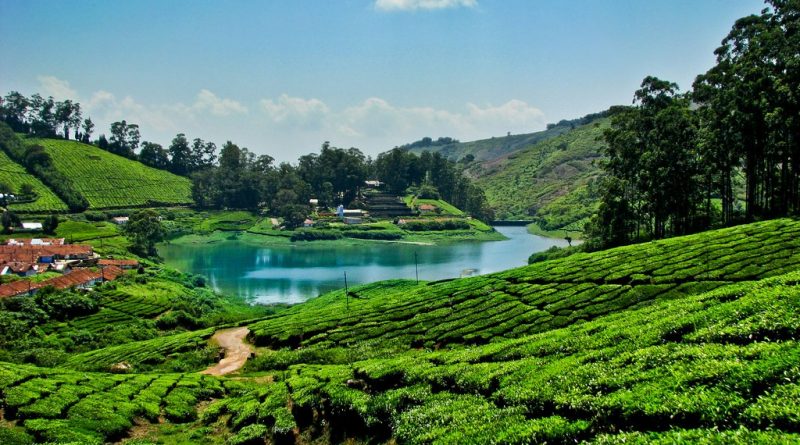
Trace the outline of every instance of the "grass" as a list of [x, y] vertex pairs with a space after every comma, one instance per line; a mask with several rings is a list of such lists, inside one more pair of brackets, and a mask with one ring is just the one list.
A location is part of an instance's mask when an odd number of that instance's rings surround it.
[[192, 203], [189, 179], [146, 166], [138, 162], [121, 157], [93, 146], [74, 141], [53, 139], [25, 139], [27, 145], [38, 144], [43, 146], [52, 158], [56, 169], [72, 180], [77, 191], [86, 198], [92, 209], [147, 207], [184, 204]]
[[54, 212], [63, 212], [68, 209], [65, 203], [37, 178], [26, 171], [23, 167], [11, 160], [4, 151], [0, 150], [0, 182], [4, 183], [11, 187], [13, 193], [17, 194], [25, 183], [32, 186], [36, 197], [32, 202], [12, 203], [9, 204], [9, 210], [21, 213]]

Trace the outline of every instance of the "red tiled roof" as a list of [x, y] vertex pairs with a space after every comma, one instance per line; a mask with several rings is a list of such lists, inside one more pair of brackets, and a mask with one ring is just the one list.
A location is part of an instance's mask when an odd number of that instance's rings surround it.
[[12, 261], [5, 264], [7, 266], [15, 273], [22, 273], [26, 272], [32, 268], [33, 264], [29, 262], [16, 261]]
[[92, 246], [86, 245], [53, 245], [49, 246], [29, 245], [20, 246], [14, 245], [0, 245], [0, 257], [4, 257], [27, 259], [34, 257], [47, 256], [59, 256], [63, 257], [72, 256], [89, 256], [93, 255], [93, 251]]
[[107, 281], [114, 280], [125, 272], [117, 266], [108, 266], [99, 271], [87, 269], [77, 269], [67, 274], [47, 280], [41, 282], [35, 283], [25, 280], [0, 285], [0, 298], [10, 297], [26, 293], [26, 292], [48, 286], [53, 286], [58, 289], [66, 289], [71, 287], [85, 284], [94, 280], [103, 279]]

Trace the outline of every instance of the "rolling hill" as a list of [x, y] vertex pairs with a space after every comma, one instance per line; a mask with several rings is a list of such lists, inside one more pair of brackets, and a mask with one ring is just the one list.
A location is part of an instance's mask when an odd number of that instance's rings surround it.
[[[600, 168], [593, 162], [600, 159], [603, 146], [602, 132], [610, 123], [610, 116], [614, 111], [613, 109], [549, 125], [547, 130], [534, 133], [439, 145], [434, 140], [430, 146], [419, 146], [419, 141], [408, 150], [417, 154], [423, 151], [437, 152], [462, 166], [464, 174], [474, 180], [484, 191], [490, 206], [495, 209], [497, 219], [534, 220], [541, 229], [549, 231], [566, 230], [580, 232], [588, 218], [596, 209], [598, 199], [592, 184], [601, 173]], [[468, 154], [475, 158], [468, 163], [464, 159]]]
[[[149, 371], [203, 346], [212, 330], [206, 329], [124, 344], [74, 355], [56, 369], [0, 362], [0, 391], [6, 422], [0, 425], [3, 443], [124, 441], [134, 427], [136, 444], [169, 434], [175, 441], [213, 443], [530, 443], [796, 443], [800, 438], [800, 343], [800, 221], [781, 219], [559, 259], [486, 276], [418, 284], [407, 281], [383, 282], [337, 291], [247, 324], [258, 348], [245, 373], [232, 378], [211, 378], [182, 370], [182, 374]], [[123, 360], [133, 365], [133, 374], [122, 375], [100, 372]], [[123, 310], [138, 311], [134, 299]]]
[[88, 201], [90, 208], [97, 209], [191, 204], [190, 180], [165, 171], [152, 168], [140, 163], [76, 141], [56, 139], [24, 139], [27, 145], [37, 144], [43, 146], [52, 158], [55, 168], [71, 180], [76, 190]]
[[488, 161], [493, 161], [507, 156], [518, 151], [568, 132], [579, 126], [587, 124], [606, 115], [608, 112], [601, 112], [570, 120], [563, 120], [555, 124], [550, 124], [546, 130], [532, 133], [504, 136], [467, 142], [459, 142], [440, 145], [418, 146], [409, 149], [412, 153], [419, 154], [424, 151], [437, 152], [453, 162], [457, 162], [468, 155], [472, 155], [476, 163], [471, 165], [470, 173], [474, 176], [480, 176], [481, 164]]
[[490, 204], [495, 208], [499, 219], [535, 219], [546, 231], [568, 227], [580, 230], [580, 222], [590, 216], [598, 202], [591, 184], [602, 173], [594, 161], [600, 160], [603, 144], [602, 132], [610, 123], [610, 118], [602, 118], [594, 121], [485, 165], [484, 172], [475, 181], [483, 189]]

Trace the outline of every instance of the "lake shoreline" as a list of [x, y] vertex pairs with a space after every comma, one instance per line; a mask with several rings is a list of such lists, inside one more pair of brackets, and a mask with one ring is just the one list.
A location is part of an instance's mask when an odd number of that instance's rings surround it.
[[295, 304], [324, 293], [344, 287], [345, 273], [349, 286], [393, 279], [417, 279], [427, 281], [458, 278], [465, 275], [480, 275], [525, 266], [531, 253], [546, 250], [553, 246], [566, 246], [566, 241], [529, 235], [524, 227], [500, 227], [492, 234], [505, 239], [492, 242], [454, 241], [451, 236], [446, 242], [433, 243], [428, 239], [419, 237], [413, 240], [354, 240], [350, 239], [291, 243], [287, 236], [273, 244], [265, 245], [260, 237], [244, 233], [217, 233], [210, 236], [186, 236], [177, 241], [159, 246], [160, 253], [169, 267], [188, 273], [205, 275], [210, 286], [221, 293], [235, 295], [260, 304], [282, 303]]

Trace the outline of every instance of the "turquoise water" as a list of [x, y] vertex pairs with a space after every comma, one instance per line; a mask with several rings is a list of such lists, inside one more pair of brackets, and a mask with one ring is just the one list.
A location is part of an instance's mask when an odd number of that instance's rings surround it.
[[298, 303], [326, 292], [344, 287], [345, 271], [349, 285], [399, 278], [414, 279], [418, 270], [419, 280], [436, 280], [475, 274], [485, 274], [525, 265], [531, 253], [544, 250], [554, 245], [563, 246], [567, 243], [560, 239], [551, 239], [528, 234], [525, 227], [496, 227], [509, 240], [488, 242], [467, 242], [437, 246], [428, 246], [393, 243], [379, 243], [341, 247], [319, 246], [312, 243], [299, 243], [295, 245], [262, 247], [234, 241], [203, 245], [164, 245], [159, 247], [159, 252], [168, 265], [182, 271], [207, 276], [213, 289], [227, 294], [240, 295], [259, 303]]

